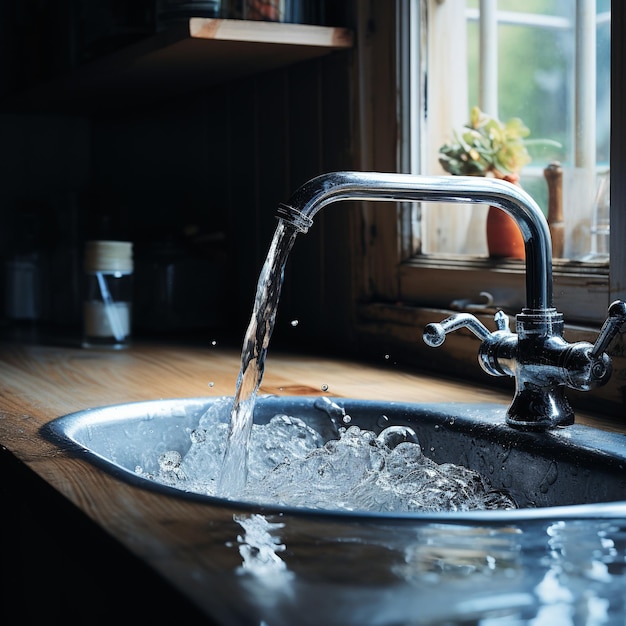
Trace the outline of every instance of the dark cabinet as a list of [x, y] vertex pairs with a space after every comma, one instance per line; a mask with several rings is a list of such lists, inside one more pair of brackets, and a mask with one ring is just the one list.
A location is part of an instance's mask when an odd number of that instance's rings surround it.
[[[74, 337], [80, 329], [83, 242], [92, 238], [132, 240], [135, 252], [137, 313], [132, 322], [137, 335], [221, 329], [239, 339], [251, 310], [257, 276], [275, 225], [276, 205], [307, 179], [322, 172], [352, 166], [350, 73], [353, 32], [343, 27], [193, 17], [160, 23], [150, 3], [136, 2], [132, 13], [118, 13], [99, 24], [85, 21], [84, 3], [68, 1], [36, 4], [44, 13], [35, 15], [18, 2], [3, 3], [3, 45], [11, 54], [3, 57], [0, 78], [0, 164], [6, 176], [0, 195], [0, 233], [2, 324], [5, 331], [25, 324]], [[36, 313], [20, 318], [17, 296], [37, 302]], [[18, 248], [28, 247], [28, 273], [14, 270], [24, 266]]]

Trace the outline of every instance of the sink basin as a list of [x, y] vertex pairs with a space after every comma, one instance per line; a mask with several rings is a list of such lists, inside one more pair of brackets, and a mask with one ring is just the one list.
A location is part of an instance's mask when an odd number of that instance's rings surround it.
[[[471, 403], [395, 403], [348, 399], [333, 399], [351, 418], [351, 424], [377, 432], [390, 425], [408, 426], [415, 431], [425, 454], [438, 463], [461, 464], [486, 476], [495, 489], [506, 489], [520, 507], [513, 510], [441, 512], [384, 513], [332, 511], [233, 501], [187, 491], [151, 480], [146, 474], [157, 471], [159, 454], [173, 449], [183, 456], [190, 446], [190, 433], [216, 398], [183, 398], [136, 402], [89, 409], [60, 417], [44, 426], [43, 434], [62, 448], [71, 451], [127, 482], [174, 497], [185, 498], [224, 506], [269, 512], [348, 517], [439, 520], [444, 521], [482, 521], [510, 523], [516, 520], [540, 520], [575, 518], [626, 517], [626, 436], [577, 425], [542, 433], [517, 431], [505, 424], [505, 406]], [[254, 416], [255, 423], [264, 424], [277, 413], [298, 416], [328, 439], [337, 431], [328, 412], [319, 408], [319, 397], [262, 396], [257, 399]]]

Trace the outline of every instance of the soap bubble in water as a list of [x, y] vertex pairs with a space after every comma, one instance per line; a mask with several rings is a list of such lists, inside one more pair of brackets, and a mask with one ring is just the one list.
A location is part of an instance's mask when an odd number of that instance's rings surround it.
[[416, 433], [411, 428], [402, 426], [389, 426], [382, 431], [378, 436], [378, 439], [382, 444], [391, 449], [395, 448], [399, 444], [403, 442], [410, 442], [419, 446], [419, 442]]

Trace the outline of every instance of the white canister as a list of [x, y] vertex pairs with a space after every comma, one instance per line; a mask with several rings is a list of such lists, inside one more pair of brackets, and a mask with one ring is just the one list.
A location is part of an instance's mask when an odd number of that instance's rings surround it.
[[132, 243], [124, 241], [88, 241], [85, 246], [84, 273], [83, 338], [82, 343], [83, 347], [117, 349], [123, 349], [129, 345], [131, 334], [133, 283], [133, 264]]

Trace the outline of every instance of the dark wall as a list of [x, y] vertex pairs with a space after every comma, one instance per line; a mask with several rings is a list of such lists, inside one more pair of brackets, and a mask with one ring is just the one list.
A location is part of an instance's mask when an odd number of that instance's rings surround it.
[[[80, 333], [81, 318], [82, 249], [87, 238], [120, 238], [135, 242], [135, 333], [144, 337], [218, 333], [240, 340], [250, 315], [258, 275], [276, 225], [275, 210], [302, 183], [321, 172], [353, 168], [351, 51], [337, 52], [315, 60], [171, 99], [118, 106], [114, 111], [22, 110], [14, 97], [25, 89], [38, 88], [91, 60], [85, 55], [106, 54], [105, 44], [86, 50], [85, 23], [76, 17], [82, 4], [69, 1], [56, 6], [57, 41], [46, 28], [32, 28], [35, 45], [27, 55], [8, 54], [0, 64], [0, 166], [4, 175], [0, 191], [1, 323], [5, 333], [24, 322], [64, 336]], [[344, 324], [347, 318], [335, 296], [329, 307], [329, 294], [348, 295], [349, 261], [341, 246], [325, 244], [325, 232], [338, 239], [350, 223], [344, 211], [320, 216], [309, 234], [299, 237], [289, 262], [279, 316], [285, 319], [299, 318], [298, 327], [277, 324], [276, 342], [285, 328], [287, 342], [309, 340], [325, 330], [329, 320]], [[19, 3], [3, 4], [3, 35], [14, 31], [7, 24], [29, 21]], [[3, 44], [10, 53], [26, 45], [12, 34]], [[134, 31], [137, 38], [150, 36], [150, 14], [144, 13], [143, 31]], [[17, 312], [12, 303], [23, 298], [23, 288], [32, 293]], [[110, 46], [123, 45], [109, 36]], [[43, 13], [53, 9], [44, 1]], [[52, 51], [46, 64], [45, 50]]]
[[[326, 171], [352, 167], [350, 102], [349, 53], [343, 53], [212, 89], [207, 93], [146, 111], [135, 111], [110, 117], [98, 117], [93, 123], [93, 171], [88, 211], [90, 236], [130, 238], [135, 243], [140, 308], [151, 296], [141, 291], [150, 281], [141, 280], [148, 265], [167, 262], [178, 255], [187, 267], [177, 279], [181, 280], [182, 298], [192, 310], [201, 301], [220, 309], [214, 316], [218, 326], [227, 324], [242, 334], [251, 312], [257, 279], [275, 229], [277, 205], [309, 179]], [[329, 278], [321, 265], [324, 252], [322, 240], [323, 226], [316, 224], [310, 233], [299, 238], [290, 263], [280, 314], [305, 316], [324, 300], [325, 281]], [[149, 316], [139, 314], [138, 324], [150, 323]]]

